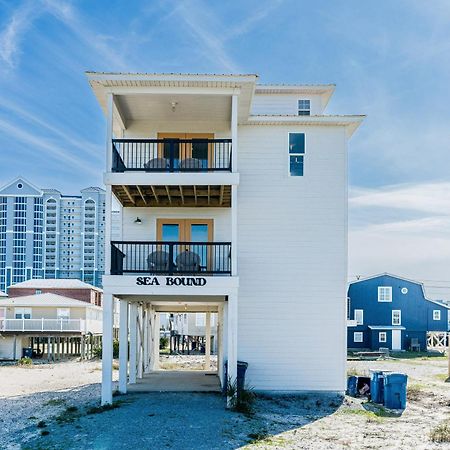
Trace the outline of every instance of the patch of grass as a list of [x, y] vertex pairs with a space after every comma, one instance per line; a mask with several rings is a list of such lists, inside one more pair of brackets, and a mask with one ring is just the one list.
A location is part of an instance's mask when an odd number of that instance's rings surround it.
[[252, 440], [249, 442], [249, 446], [253, 447], [254, 446], [258, 447], [261, 445], [263, 449], [273, 446], [280, 448], [287, 442], [284, 438], [277, 436], [272, 436], [265, 430], [261, 431], [256, 433], [251, 433], [247, 436]]
[[391, 352], [390, 355], [392, 358], [399, 359], [419, 359], [423, 360], [434, 359], [432, 360], [439, 359], [445, 359], [445, 357], [442, 353], [436, 352], [414, 352], [406, 351], [404, 352]]
[[56, 422], [60, 424], [69, 423], [73, 422], [76, 419], [80, 417], [80, 414], [77, 414], [78, 408], [75, 406], [68, 406], [65, 410], [55, 417]]
[[89, 415], [102, 413], [106, 411], [112, 410], [120, 407], [123, 402], [119, 401], [117, 401], [111, 404], [106, 404], [106, 405], [90, 407], [85, 413]]
[[450, 420], [446, 420], [437, 426], [431, 431], [430, 436], [431, 441], [435, 442], [444, 443], [449, 443], [450, 441]]
[[407, 388], [407, 400], [410, 401], [417, 401], [423, 398], [425, 385], [418, 383], [414, 383], [416, 384], [410, 384]]
[[17, 363], [18, 365], [23, 366], [25, 365], [28, 366], [32, 365], [33, 363], [32, 359], [28, 357], [24, 357], [20, 359], [19, 359]]
[[362, 409], [345, 408], [338, 411], [339, 414], [348, 415], [353, 415], [360, 416], [364, 418], [369, 422], [382, 422], [382, 418], [376, 415], [374, 412], [363, 409]]
[[44, 403], [44, 406], [57, 406], [65, 404], [65, 400], [60, 398], [56, 398], [58, 399], [51, 399]]
[[440, 381], [444, 381], [445, 382], [447, 380], [448, 376], [447, 374], [436, 374], [432, 377]]
[[47, 425], [45, 421], [42, 420], [38, 422], [36, 426], [38, 427], [36, 428], [45, 428]]
[[42, 435], [40, 436], [46, 436], [50, 434], [51, 433], [47, 430], [41, 430], [40, 434]]
[[348, 377], [353, 376], [358, 376], [359, 374], [358, 370], [354, 367], [350, 367], [347, 371], [347, 375]]

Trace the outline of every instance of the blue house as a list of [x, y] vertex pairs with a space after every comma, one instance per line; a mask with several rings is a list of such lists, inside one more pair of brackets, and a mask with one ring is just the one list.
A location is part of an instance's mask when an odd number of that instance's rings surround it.
[[427, 349], [427, 332], [446, 332], [449, 328], [449, 307], [443, 303], [426, 298], [422, 283], [385, 273], [363, 279], [350, 283], [348, 291], [348, 334], [347, 347], [353, 349], [362, 348], [376, 350], [380, 348], [388, 348], [392, 350], [409, 350], [412, 344], [419, 344], [422, 351]]

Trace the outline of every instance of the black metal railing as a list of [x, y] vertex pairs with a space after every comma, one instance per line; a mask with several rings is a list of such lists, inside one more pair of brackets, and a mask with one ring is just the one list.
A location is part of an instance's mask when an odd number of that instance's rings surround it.
[[231, 275], [231, 242], [162, 242], [112, 241], [111, 246], [111, 275], [122, 275], [127, 273], [163, 275], [185, 274], [198, 275]]
[[112, 172], [138, 171], [161, 172], [197, 172], [220, 171], [231, 171], [231, 139], [113, 139], [112, 144]]

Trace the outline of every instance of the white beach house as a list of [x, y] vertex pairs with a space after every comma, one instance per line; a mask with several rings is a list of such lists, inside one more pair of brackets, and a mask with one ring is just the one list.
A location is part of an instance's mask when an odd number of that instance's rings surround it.
[[[146, 373], [158, 369], [159, 313], [205, 312], [207, 330], [211, 313], [218, 313], [218, 378], [225, 384], [224, 362], [228, 360], [228, 377], [236, 379], [238, 359], [248, 362], [247, 381], [258, 391], [345, 391], [347, 244], [347, 143], [364, 118], [358, 115], [325, 115], [324, 110], [334, 90], [334, 85], [259, 85], [257, 75], [142, 74], [90, 72], [86, 75], [107, 119], [106, 164], [106, 203], [103, 361], [102, 404], [112, 403], [112, 365], [113, 297], [120, 299], [120, 392], [126, 392], [130, 384], [144, 382]], [[122, 241], [111, 241], [111, 207], [114, 195], [122, 206]]]

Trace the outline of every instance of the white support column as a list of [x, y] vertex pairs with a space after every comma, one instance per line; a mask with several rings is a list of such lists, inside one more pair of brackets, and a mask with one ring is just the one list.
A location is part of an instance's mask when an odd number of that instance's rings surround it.
[[110, 294], [105, 294], [103, 300], [103, 330], [102, 353], [102, 378], [101, 405], [112, 404], [112, 391], [113, 359], [113, 296]]
[[130, 304], [130, 308], [129, 312], [130, 316], [129, 322], [130, 330], [130, 339], [129, 362], [129, 383], [132, 384], [136, 383], [137, 367], [137, 304], [133, 302]]
[[144, 345], [143, 338], [143, 306], [139, 304], [138, 311], [138, 325], [137, 332], [138, 330], [137, 343], [137, 347], [138, 351], [137, 356], [137, 377], [142, 380], [143, 374], [143, 343]]
[[148, 372], [149, 362], [149, 309], [148, 305], [146, 305], [143, 312], [144, 328], [144, 357], [143, 355], [144, 365], [143, 370], [145, 374], [146, 373]]
[[238, 208], [237, 201], [237, 186], [232, 184], [231, 191], [231, 266], [232, 264], [231, 270], [232, 276], [238, 276], [238, 259], [237, 255], [238, 241], [237, 237], [238, 229], [238, 223], [237, 208]]
[[[237, 294], [233, 294], [228, 296], [228, 300], [227, 329], [227, 338], [228, 346], [227, 344], [228, 358], [228, 378], [233, 383], [237, 381], [237, 334], [238, 328], [237, 324], [238, 318], [238, 298]], [[230, 405], [231, 399], [229, 398], [227, 403], [229, 407]]]
[[120, 300], [120, 308], [119, 341], [119, 392], [125, 394], [127, 391], [128, 360], [128, 302], [125, 300]]
[[224, 361], [224, 351], [223, 347], [224, 337], [223, 314], [223, 305], [220, 305], [218, 309], [217, 324], [217, 367], [218, 375], [222, 386], [224, 381], [224, 373], [223, 369]]
[[154, 366], [153, 370], [159, 370], [159, 354], [160, 332], [160, 316], [158, 312], [154, 312], [154, 323], [153, 344], [152, 342], [153, 348], [154, 362]]
[[105, 275], [110, 275], [111, 271], [111, 227], [112, 205], [112, 189], [111, 185], [106, 185], [105, 200], [105, 224], [104, 235], [105, 239], [104, 244], [104, 271]]
[[205, 339], [206, 343], [205, 348], [205, 365], [204, 370], [208, 371], [210, 370], [210, 366], [211, 344], [211, 312], [207, 311], [209, 312], [206, 312], [205, 331]]
[[232, 172], [238, 172], [237, 162], [238, 158], [237, 159], [238, 153], [238, 97], [237, 93], [232, 95], [231, 120], [231, 128], [232, 150]]

